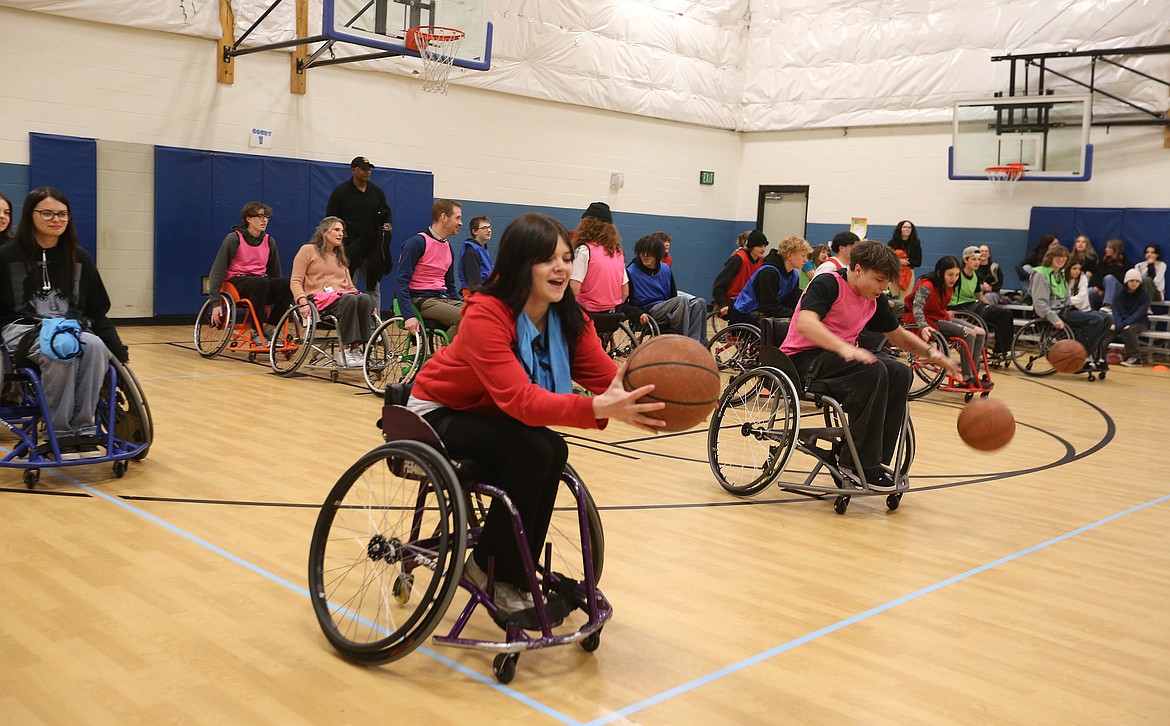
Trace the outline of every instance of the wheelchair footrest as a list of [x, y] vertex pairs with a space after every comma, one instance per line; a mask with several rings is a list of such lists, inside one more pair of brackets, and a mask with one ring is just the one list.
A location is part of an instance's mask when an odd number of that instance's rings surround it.
[[[565, 578], [556, 581], [547, 596], [545, 609], [550, 626], [556, 626], [580, 606], [574, 594], [579, 584], [575, 581]], [[499, 627], [506, 630], [510, 627], [517, 627], [527, 630], [539, 630], [543, 628], [537, 609], [533, 607], [511, 612], [498, 610], [493, 613], [493, 619]]]

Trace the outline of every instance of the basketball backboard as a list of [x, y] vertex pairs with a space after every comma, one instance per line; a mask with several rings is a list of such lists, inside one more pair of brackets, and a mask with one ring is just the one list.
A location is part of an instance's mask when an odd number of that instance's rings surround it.
[[953, 144], [950, 148], [949, 178], [959, 180], [987, 180], [987, 168], [1023, 163], [1025, 171], [1021, 181], [1088, 181], [1092, 176], [1092, 148], [1090, 144], [1091, 99], [1088, 95], [1008, 97], [957, 102], [954, 107]]
[[461, 68], [484, 71], [491, 67], [492, 24], [487, 21], [487, 0], [323, 0], [322, 35], [338, 41], [356, 44], [398, 54], [419, 57], [419, 52], [406, 46], [406, 30], [420, 26], [439, 26], [461, 30], [466, 34], [460, 45], [453, 65]]

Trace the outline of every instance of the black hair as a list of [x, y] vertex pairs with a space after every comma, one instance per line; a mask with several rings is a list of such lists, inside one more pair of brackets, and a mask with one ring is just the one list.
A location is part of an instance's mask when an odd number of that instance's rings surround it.
[[[570, 235], [562, 223], [547, 215], [533, 212], [524, 214], [512, 221], [501, 235], [493, 271], [483, 285], [475, 289], [480, 292], [500, 299], [512, 310], [514, 318], [518, 318], [525, 306], [532, 291], [532, 279], [531, 270], [534, 264], [548, 260], [558, 253], [558, 240], [564, 240], [567, 247]], [[567, 281], [564, 296], [550, 307], [558, 314], [571, 354], [575, 349], [577, 340], [585, 326], [583, 314]]]
[[58, 239], [58, 245], [62, 246], [66, 259], [61, 279], [56, 282], [65, 296], [72, 300], [77, 256], [77, 237], [74, 214], [70, 204], [61, 190], [51, 187], [38, 187], [29, 192], [24, 201], [21, 218], [15, 240], [24, 253], [26, 270], [29, 276], [37, 275], [36, 267], [40, 259], [41, 248], [38, 244], [35, 237], [34, 208], [47, 198], [51, 198], [65, 205], [69, 215], [66, 227]]
[[663, 240], [656, 233], [642, 237], [636, 241], [634, 250], [636, 255], [649, 254], [653, 256], [657, 262], [661, 262], [665, 254], [665, 246]]
[[834, 255], [840, 252], [842, 248], [855, 244], [861, 240], [857, 235], [850, 231], [844, 231], [836, 234], [832, 239], [829, 247]]
[[[933, 271], [925, 274], [924, 278], [929, 281], [941, 297], [945, 285], [945, 274], [947, 270], [955, 268], [962, 270], [963, 266], [958, 258], [954, 256], [948, 255], [940, 258], [935, 265]], [[960, 283], [957, 280], [956, 287]]]
[[1156, 243], [1146, 244], [1143, 248], [1143, 257], [1146, 250], [1152, 248], [1155, 252], [1157, 261], [1163, 261], [1162, 251], [1160, 245]]

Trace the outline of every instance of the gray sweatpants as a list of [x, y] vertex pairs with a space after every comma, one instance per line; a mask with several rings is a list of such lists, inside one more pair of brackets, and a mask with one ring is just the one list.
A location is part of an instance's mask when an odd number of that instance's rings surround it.
[[[69, 361], [58, 361], [42, 354], [38, 344], [31, 350], [28, 357], [38, 368], [52, 423], [57, 437], [92, 435], [96, 433], [95, 413], [101, 386], [108, 368], [110, 353], [100, 338], [92, 333], [82, 332], [81, 339], [86, 345], [83, 355]], [[22, 336], [31, 326], [15, 323], [3, 329], [4, 342], [10, 353], [15, 351]]]

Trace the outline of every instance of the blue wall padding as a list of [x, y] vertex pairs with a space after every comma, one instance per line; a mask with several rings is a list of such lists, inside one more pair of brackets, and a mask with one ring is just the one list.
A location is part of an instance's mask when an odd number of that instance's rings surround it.
[[97, 259], [97, 148], [95, 139], [29, 133], [29, 190], [44, 186], [57, 187], [69, 200], [80, 245]]
[[[225, 236], [241, 221], [239, 211], [247, 201], [261, 201], [274, 209], [267, 232], [277, 240], [283, 274], [289, 276], [296, 251], [309, 239], [324, 215], [330, 191], [351, 176], [349, 166], [342, 164], [165, 147], [155, 147], [155, 208], [156, 230], [154, 314], [159, 315], [193, 315], [202, 304], [201, 279], [207, 274]], [[428, 226], [433, 195], [433, 175], [428, 172], [378, 168], [371, 179], [385, 191], [394, 216], [393, 245]]]
[[1076, 236], [1083, 234], [1088, 237], [1099, 255], [1103, 255], [1107, 240], [1117, 238], [1123, 239], [1126, 258], [1132, 265], [1144, 260], [1143, 249], [1150, 244], [1158, 244], [1162, 249], [1164, 259], [1170, 259], [1166, 230], [1170, 228], [1170, 209], [1158, 208], [1090, 208], [1068, 207], [1033, 207], [1028, 234], [1029, 248], [1034, 247], [1045, 232], [1055, 234], [1064, 246], [1071, 248]]

